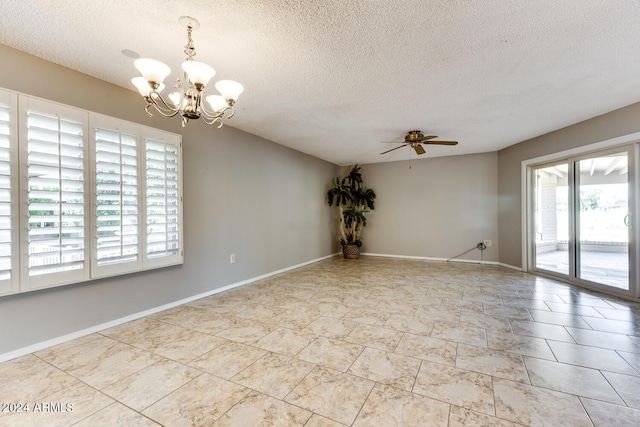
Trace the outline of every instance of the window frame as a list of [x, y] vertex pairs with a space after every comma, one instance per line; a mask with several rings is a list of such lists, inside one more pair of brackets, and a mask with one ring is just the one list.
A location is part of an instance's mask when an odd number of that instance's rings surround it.
[[[0, 297], [42, 289], [86, 282], [101, 278], [122, 275], [184, 263], [183, 196], [182, 135], [152, 128], [131, 122], [0, 88], [0, 104], [9, 106], [10, 157], [11, 267], [11, 278], [0, 280]], [[83, 232], [82, 237], [84, 258], [81, 269], [33, 275], [29, 273], [29, 170], [28, 117], [29, 111], [78, 123], [82, 129], [82, 144]], [[120, 132], [136, 136], [136, 145], [138, 234], [137, 243], [137, 258], [135, 262], [125, 262], [99, 266], [97, 256], [97, 240], [98, 218], [97, 201], [96, 128]], [[177, 160], [177, 250], [171, 255], [152, 258], [147, 257], [147, 176], [146, 139], [161, 141], [174, 147]], [[55, 208], [59, 213], [61, 208]], [[62, 225], [57, 225], [61, 231]]]
[[0, 103], [7, 105], [9, 112], [9, 128], [10, 162], [9, 166], [10, 172], [10, 194], [11, 202], [10, 206], [11, 224], [11, 277], [8, 279], [0, 280], [0, 295], [11, 293], [18, 292], [20, 288], [20, 258], [17, 250], [20, 240], [19, 230], [20, 224], [19, 184], [16, 179], [18, 175], [19, 154], [18, 149], [18, 97], [17, 93], [3, 90], [0, 90]]

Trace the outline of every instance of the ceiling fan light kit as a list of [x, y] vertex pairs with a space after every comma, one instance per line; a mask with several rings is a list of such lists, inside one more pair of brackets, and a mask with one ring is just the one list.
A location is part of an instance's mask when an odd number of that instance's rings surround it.
[[456, 141], [434, 141], [432, 140], [438, 137], [433, 135], [426, 136], [419, 130], [410, 130], [404, 138], [404, 143], [399, 146], [383, 152], [379, 154], [385, 154], [408, 145], [414, 149], [417, 155], [421, 155], [427, 153], [422, 145], [422, 144], [439, 145], [456, 145], [459, 143]]
[[197, 20], [188, 16], [182, 16], [179, 20], [180, 24], [187, 29], [187, 44], [184, 49], [187, 59], [182, 64], [184, 81], [178, 79], [174, 87], [174, 91], [168, 94], [168, 99], [161, 94], [165, 86], [163, 81], [171, 72], [170, 68], [162, 62], [148, 58], [139, 58], [134, 61], [134, 65], [140, 72], [142, 76], [133, 78], [132, 82], [147, 103], [145, 109], [149, 116], [153, 116], [150, 110], [151, 107], [165, 117], [173, 117], [179, 114], [182, 118], [182, 127], [186, 126], [190, 119], [201, 119], [208, 124], [219, 123], [218, 128], [222, 126], [224, 117], [230, 119], [234, 114], [233, 107], [237, 99], [244, 89], [241, 84], [230, 80], [221, 80], [214, 85], [220, 94], [216, 95], [207, 95], [205, 89], [211, 79], [215, 74], [215, 70], [207, 64], [194, 60], [196, 53], [192, 38], [192, 31], [200, 28]]

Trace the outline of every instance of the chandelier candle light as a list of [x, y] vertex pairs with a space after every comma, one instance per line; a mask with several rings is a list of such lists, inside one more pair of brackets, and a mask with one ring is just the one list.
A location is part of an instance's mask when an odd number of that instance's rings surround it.
[[[162, 62], [147, 58], [140, 58], [134, 61], [134, 65], [141, 73], [142, 77], [133, 78], [132, 82], [136, 87], [147, 103], [145, 110], [151, 117], [150, 106], [166, 117], [171, 117], [181, 114], [183, 127], [188, 123], [189, 119], [201, 119], [208, 124], [219, 123], [218, 128], [222, 127], [225, 114], [229, 120], [234, 114], [233, 106], [238, 97], [244, 90], [242, 85], [234, 81], [228, 80], [218, 81], [215, 85], [220, 95], [206, 95], [205, 88], [215, 74], [215, 70], [207, 64], [193, 60], [196, 53], [192, 38], [192, 31], [199, 28], [199, 22], [191, 17], [183, 16], [179, 18], [180, 24], [187, 28], [188, 41], [184, 51], [187, 56], [187, 60], [181, 64], [184, 72], [184, 84], [179, 78], [174, 86], [175, 90], [168, 94], [168, 100], [163, 97], [161, 93], [164, 88], [163, 80], [171, 73], [170, 68]], [[206, 103], [202, 102], [204, 97]]]

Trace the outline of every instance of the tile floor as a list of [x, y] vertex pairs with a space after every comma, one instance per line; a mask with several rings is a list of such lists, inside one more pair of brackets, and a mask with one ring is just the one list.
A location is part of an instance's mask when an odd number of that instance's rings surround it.
[[[640, 426], [640, 305], [574, 288], [554, 281], [493, 266], [364, 257], [357, 261], [335, 258], [247, 285], [0, 364], [0, 395], [3, 402], [27, 402], [32, 406], [30, 412], [0, 412], [0, 426], [57, 425], [98, 426], [377, 426], [505, 426], [528, 425], [571, 426]], [[72, 405], [73, 412], [34, 411], [36, 403]]]

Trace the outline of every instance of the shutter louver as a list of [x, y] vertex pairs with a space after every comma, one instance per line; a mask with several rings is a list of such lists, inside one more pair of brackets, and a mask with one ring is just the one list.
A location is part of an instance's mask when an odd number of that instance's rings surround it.
[[146, 138], [146, 208], [147, 220], [146, 253], [148, 259], [177, 256], [180, 250], [179, 193], [179, 166], [178, 147], [172, 144]]
[[96, 145], [96, 187], [97, 265], [102, 266], [137, 261], [139, 254], [139, 243], [138, 169], [137, 146], [137, 140], [136, 136], [116, 131], [98, 128], [95, 135]]
[[12, 221], [11, 217], [12, 211], [12, 202], [11, 193], [12, 187], [11, 164], [11, 141], [10, 110], [8, 105], [0, 105], [0, 280], [12, 280]]
[[29, 111], [27, 116], [28, 210], [28, 237], [29, 275], [34, 276], [52, 273], [83, 269], [85, 258], [84, 156], [83, 124], [58, 117]]

